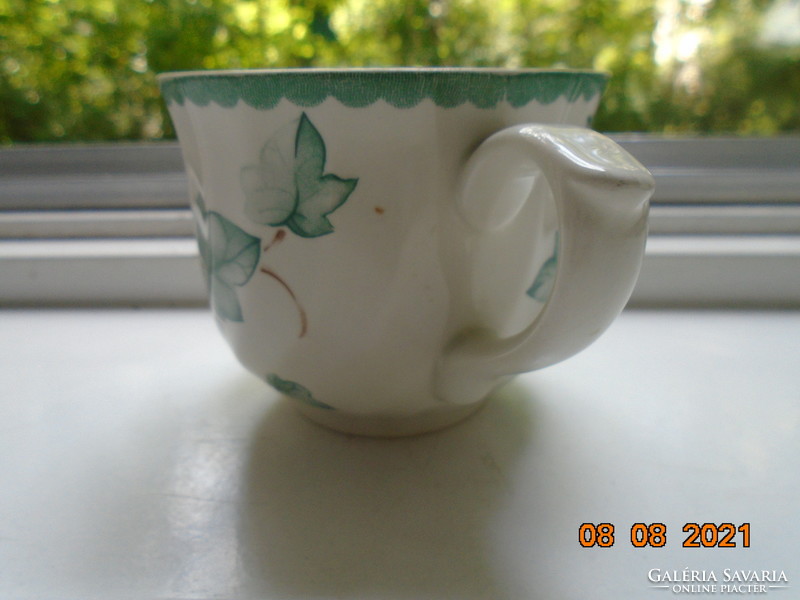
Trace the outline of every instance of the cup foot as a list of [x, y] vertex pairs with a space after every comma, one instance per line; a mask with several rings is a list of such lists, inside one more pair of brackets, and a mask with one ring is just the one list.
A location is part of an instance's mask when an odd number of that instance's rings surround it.
[[410, 436], [433, 432], [454, 425], [476, 412], [485, 404], [485, 400], [465, 406], [449, 406], [444, 409], [433, 410], [407, 416], [377, 416], [361, 415], [317, 408], [305, 405], [296, 405], [299, 412], [312, 421], [322, 426], [342, 433], [373, 437], [383, 437], [388, 438]]

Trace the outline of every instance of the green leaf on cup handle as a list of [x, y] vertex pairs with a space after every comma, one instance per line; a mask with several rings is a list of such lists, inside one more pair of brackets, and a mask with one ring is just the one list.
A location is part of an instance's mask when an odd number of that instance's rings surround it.
[[527, 295], [539, 302], [543, 303], [547, 301], [552, 291], [555, 279], [558, 261], [559, 243], [559, 235], [556, 231], [553, 253], [542, 265], [537, 274], [530, 288], [526, 291]]

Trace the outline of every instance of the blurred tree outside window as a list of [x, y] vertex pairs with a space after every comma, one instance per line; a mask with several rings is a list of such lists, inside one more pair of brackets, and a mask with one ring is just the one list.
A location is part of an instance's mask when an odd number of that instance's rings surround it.
[[747, 135], [769, 135], [800, 130], [800, 0], [484, 0], [0, 0], [0, 143], [160, 139], [174, 136], [155, 82], [155, 74], [170, 70], [283, 67], [401, 66], [564, 67], [600, 69], [613, 74], [594, 127], [604, 131], [642, 131], [658, 133], [729, 133]]

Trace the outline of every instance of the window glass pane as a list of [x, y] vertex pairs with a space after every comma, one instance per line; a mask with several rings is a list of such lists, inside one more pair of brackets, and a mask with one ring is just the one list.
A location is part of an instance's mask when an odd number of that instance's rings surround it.
[[155, 72], [180, 69], [384, 65], [430, 65], [597, 68], [611, 72], [613, 77], [595, 125], [604, 131], [705, 132], [767, 135], [800, 129], [796, 99], [800, 96], [800, 0], [438, 0], [0, 0], [0, 142], [153, 139], [173, 136], [154, 80]]

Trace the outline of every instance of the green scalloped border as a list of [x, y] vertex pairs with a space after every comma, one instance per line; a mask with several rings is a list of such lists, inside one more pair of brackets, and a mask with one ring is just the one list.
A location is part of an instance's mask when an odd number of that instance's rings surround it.
[[439, 107], [448, 108], [470, 103], [479, 108], [493, 108], [504, 100], [514, 107], [523, 106], [534, 100], [542, 104], [549, 104], [563, 97], [570, 103], [582, 98], [588, 101], [601, 94], [608, 80], [607, 74], [588, 71], [503, 71], [412, 70], [368, 71], [350, 70], [338, 71], [289, 71], [194, 72], [165, 74], [158, 81], [166, 103], [183, 105], [187, 99], [197, 106], [205, 106], [213, 102], [223, 107], [232, 107], [240, 101], [256, 109], [271, 109], [284, 98], [299, 106], [312, 108], [332, 96], [346, 106], [354, 108], [368, 106], [381, 99], [398, 108], [410, 108], [429, 98]]

